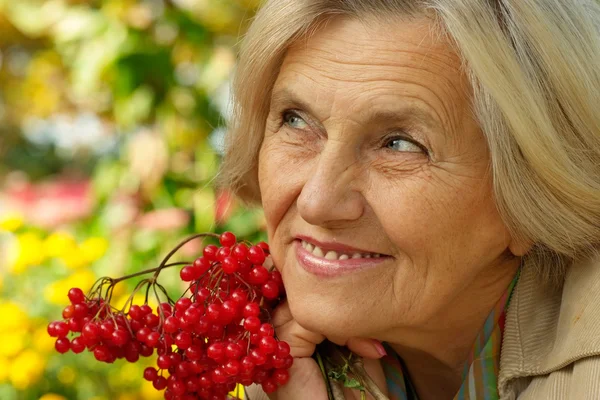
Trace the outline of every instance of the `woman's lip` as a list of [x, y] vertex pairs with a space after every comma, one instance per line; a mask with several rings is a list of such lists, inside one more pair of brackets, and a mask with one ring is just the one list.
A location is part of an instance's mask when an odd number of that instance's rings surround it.
[[296, 257], [300, 265], [308, 272], [314, 275], [325, 277], [332, 277], [339, 276], [356, 271], [375, 267], [388, 260], [390, 256], [384, 256], [377, 258], [364, 258], [341, 260], [331, 260], [315, 256], [302, 247], [300, 239], [294, 241]]
[[311, 237], [302, 235], [299, 235], [295, 238], [297, 239], [305, 241], [322, 249], [325, 253], [332, 250], [341, 253], [345, 253], [350, 254], [355, 253], [368, 254], [373, 252], [361, 249], [348, 246], [338, 243], [325, 242], [321, 242]]

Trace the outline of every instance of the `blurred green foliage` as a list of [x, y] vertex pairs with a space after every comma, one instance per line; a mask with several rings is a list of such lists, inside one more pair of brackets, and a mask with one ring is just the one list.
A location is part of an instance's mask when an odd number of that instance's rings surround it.
[[[236, 45], [257, 5], [253, 0], [0, 0], [0, 400], [46, 400], [85, 399], [128, 400], [160, 398], [160, 394], [141, 380], [143, 366], [118, 362], [111, 366], [97, 364], [89, 354], [59, 356], [45, 331], [48, 321], [60, 318], [61, 309], [68, 303], [66, 293], [71, 286], [89, 287], [99, 276], [117, 276], [157, 266], [163, 256], [182, 239], [194, 233], [232, 231], [242, 238], [254, 241], [265, 240], [262, 212], [241, 207], [228, 192], [217, 192], [212, 183], [219, 163], [221, 139], [227, 119], [228, 81], [235, 64]], [[174, 292], [180, 291], [176, 271], [166, 271], [163, 283]], [[193, 242], [182, 250], [181, 257], [191, 259], [201, 251], [202, 243]], [[122, 301], [135, 282], [125, 283], [115, 294], [115, 302]]]

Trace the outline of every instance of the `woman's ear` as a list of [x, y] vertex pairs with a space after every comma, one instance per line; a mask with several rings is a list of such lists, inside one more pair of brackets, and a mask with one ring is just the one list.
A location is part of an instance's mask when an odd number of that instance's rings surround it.
[[514, 256], [521, 257], [528, 253], [530, 251], [534, 244], [531, 240], [522, 238], [512, 238], [510, 243], [508, 247], [511, 252]]

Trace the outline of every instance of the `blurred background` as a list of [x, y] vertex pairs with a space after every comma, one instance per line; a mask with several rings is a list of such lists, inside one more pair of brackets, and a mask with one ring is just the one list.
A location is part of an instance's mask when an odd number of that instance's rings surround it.
[[[236, 62], [237, 44], [257, 6], [257, 0], [0, 0], [0, 400], [153, 400], [162, 396], [141, 378], [145, 363], [130, 364], [119, 361], [112, 365], [98, 364], [90, 353], [59, 355], [45, 329], [49, 321], [60, 319], [61, 309], [68, 304], [67, 291], [72, 287], [89, 288], [100, 276], [118, 276], [157, 266], [164, 255], [180, 241], [193, 233], [231, 231], [251, 241], [265, 240], [262, 213], [238, 205], [227, 192], [216, 192], [212, 182], [218, 167], [224, 127], [228, 119], [229, 79]], [[118, 285], [112, 303], [123, 304], [136, 281]], [[176, 271], [168, 271], [160, 277], [169, 289], [181, 293]], [[201, 250], [202, 243], [194, 242], [182, 249], [182, 256], [193, 259]]]

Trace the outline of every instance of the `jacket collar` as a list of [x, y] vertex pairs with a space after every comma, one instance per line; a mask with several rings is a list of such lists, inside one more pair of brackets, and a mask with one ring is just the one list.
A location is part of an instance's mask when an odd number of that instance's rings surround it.
[[521, 384], [522, 378], [548, 374], [582, 358], [600, 354], [600, 258], [596, 257], [573, 264], [569, 269], [561, 286], [551, 286], [542, 282], [533, 267], [524, 264], [519, 281], [514, 290], [506, 318], [500, 364], [498, 383], [500, 398], [505, 398], [512, 388]]

